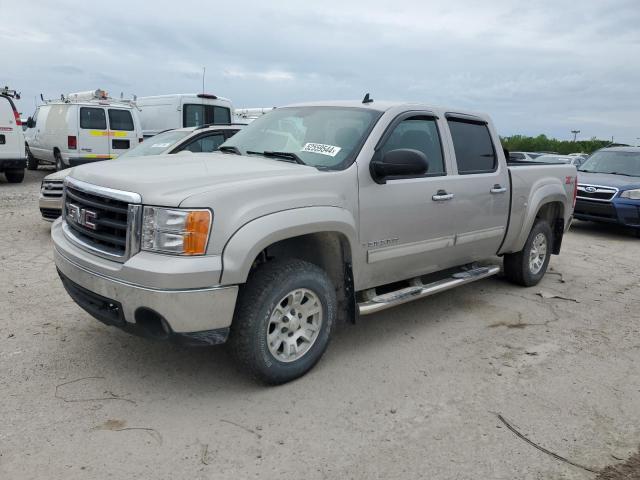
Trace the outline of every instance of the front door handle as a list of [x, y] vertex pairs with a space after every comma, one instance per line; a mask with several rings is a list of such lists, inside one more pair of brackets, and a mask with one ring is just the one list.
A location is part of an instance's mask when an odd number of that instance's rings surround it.
[[432, 200], [435, 201], [445, 201], [450, 200], [454, 198], [454, 194], [452, 193], [448, 193], [444, 190], [438, 190], [436, 194], [432, 196]]
[[490, 189], [490, 193], [495, 194], [505, 193], [507, 190], [507, 188], [506, 187], [502, 187], [500, 184], [496, 184]]

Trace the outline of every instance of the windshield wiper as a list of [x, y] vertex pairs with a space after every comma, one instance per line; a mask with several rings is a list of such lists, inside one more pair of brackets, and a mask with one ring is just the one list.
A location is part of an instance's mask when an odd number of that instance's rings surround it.
[[306, 165], [306, 163], [296, 154], [292, 152], [268, 151], [261, 152], [253, 151], [247, 151], [247, 154], [254, 154], [261, 155], [266, 157], [283, 159], [288, 161], [302, 165]]
[[241, 155], [240, 151], [237, 147], [233, 146], [222, 146], [217, 150], [223, 153], [233, 153], [237, 155]]

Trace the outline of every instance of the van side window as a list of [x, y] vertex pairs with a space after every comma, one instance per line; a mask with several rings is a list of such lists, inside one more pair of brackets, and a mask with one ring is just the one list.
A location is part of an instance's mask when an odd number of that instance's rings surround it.
[[108, 109], [109, 121], [109, 125], [111, 130], [129, 131], [134, 131], [134, 124], [132, 116], [130, 111], [126, 110], [116, 109]]
[[101, 108], [85, 107], [80, 107], [80, 128], [85, 129], [89, 129], [106, 130], [107, 128], [105, 111]]
[[213, 124], [230, 124], [230, 111], [228, 108], [219, 106], [196, 104], [185, 104], [183, 114], [183, 127], [189, 127]]
[[429, 164], [427, 176], [440, 176], [446, 174], [440, 138], [435, 118], [418, 116], [408, 118], [400, 122], [394, 129], [382, 148], [383, 154], [396, 149], [412, 149], [420, 151], [425, 154]]
[[453, 142], [458, 170], [458, 174], [467, 174], [486, 173], [495, 172], [497, 165], [497, 158], [487, 125], [482, 123], [456, 119], [449, 119], [448, 123]]

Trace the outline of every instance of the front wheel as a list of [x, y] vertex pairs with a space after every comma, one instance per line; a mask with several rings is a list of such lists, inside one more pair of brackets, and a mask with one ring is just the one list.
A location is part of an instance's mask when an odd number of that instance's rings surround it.
[[504, 272], [506, 276], [511, 282], [524, 286], [533, 286], [539, 283], [546, 272], [549, 262], [552, 249], [553, 238], [551, 228], [547, 222], [539, 219], [532, 228], [523, 249], [519, 252], [504, 255]]
[[60, 171], [65, 169], [66, 168], [63, 161], [61, 154], [59, 152], [55, 152], [54, 157], [55, 157], [55, 161], [56, 171]]
[[281, 384], [302, 376], [317, 363], [327, 348], [336, 316], [337, 305], [335, 288], [325, 272], [317, 266], [308, 262], [293, 259], [281, 261], [275, 260], [258, 267], [240, 291], [229, 340], [229, 346], [237, 360], [253, 377], [270, 384]]
[[27, 161], [27, 165], [26, 165], [28, 170], [36, 170], [38, 167], [38, 161], [32, 154], [27, 144], [25, 146]]

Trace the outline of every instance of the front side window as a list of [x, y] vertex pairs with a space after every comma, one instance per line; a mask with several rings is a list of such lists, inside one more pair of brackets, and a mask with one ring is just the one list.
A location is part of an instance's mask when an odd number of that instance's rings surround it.
[[229, 108], [211, 105], [193, 104], [185, 104], [183, 110], [183, 127], [191, 127], [214, 124], [230, 124], [230, 112]]
[[495, 151], [488, 128], [487, 124], [455, 119], [449, 119], [448, 123], [453, 142], [458, 170], [458, 174], [465, 174], [488, 173], [495, 171], [497, 166], [497, 160]]
[[417, 150], [425, 154], [429, 165], [427, 176], [445, 175], [446, 171], [444, 162], [439, 134], [435, 119], [428, 117], [412, 117], [402, 121], [396, 126], [391, 134], [382, 148], [382, 154], [398, 149], [412, 149]]
[[321, 169], [342, 169], [351, 165], [370, 131], [382, 112], [366, 108], [350, 107], [310, 107], [289, 107], [276, 109], [260, 117], [245, 127], [224, 143], [224, 147], [234, 147], [243, 154], [250, 152], [257, 154], [264, 154], [270, 152], [293, 154], [306, 164]]
[[188, 150], [195, 153], [210, 152], [216, 151], [219, 147], [225, 140], [223, 133], [217, 133], [215, 134], [209, 135], [201, 137], [189, 143], [178, 151]]
[[80, 128], [85, 129], [107, 130], [106, 120], [105, 110], [101, 108], [86, 107], [80, 107]]
[[132, 116], [130, 111], [126, 110], [114, 109], [109, 109], [108, 113], [109, 117], [110, 130], [130, 131], [134, 131], [134, 124]]

